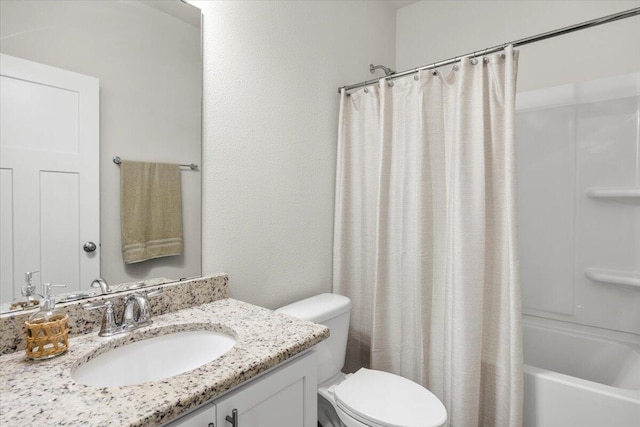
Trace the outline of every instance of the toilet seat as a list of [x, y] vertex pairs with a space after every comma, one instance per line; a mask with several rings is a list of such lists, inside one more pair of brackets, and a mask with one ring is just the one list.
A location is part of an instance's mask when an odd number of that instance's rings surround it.
[[414, 382], [400, 376], [381, 371], [362, 368], [354, 374], [349, 376], [333, 389], [333, 393], [337, 409], [361, 424], [372, 427], [435, 427], [443, 425], [446, 421], [447, 415], [445, 407], [435, 395], [425, 388]]

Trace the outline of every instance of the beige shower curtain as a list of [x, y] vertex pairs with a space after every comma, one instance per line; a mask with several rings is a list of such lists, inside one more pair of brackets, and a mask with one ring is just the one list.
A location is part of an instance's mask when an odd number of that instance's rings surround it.
[[342, 92], [339, 131], [333, 280], [335, 292], [352, 298], [353, 306], [346, 370], [351, 371], [366, 366], [399, 374], [425, 385], [441, 399], [448, 411], [450, 427], [522, 426], [522, 362], [520, 316], [520, 291], [515, 237], [514, 192], [514, 126], [517, 55], [510, 46], [503, 52], [472, 60], [466, 58], [446, 76], [428, 71], [394, 81], [392, 88], [386, 83], [347, 95]]

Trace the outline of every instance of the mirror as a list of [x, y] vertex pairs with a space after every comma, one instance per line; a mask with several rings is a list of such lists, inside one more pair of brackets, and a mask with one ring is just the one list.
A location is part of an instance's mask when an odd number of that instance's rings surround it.
[[[201, 168], [180, 167], [183, 234], [182, 254], [127, 264], [123, 261], [120, 216], [120, 167], [112, 159], [117, 156], [123, 160], [201, 165], [201, 125], [202, 85], [201, 18], [200, 9], [179, 0], [121, 1], [104, 0], [84, 1], [1, 0], [0, 5], [0, 50], [2, 54], [0, 164], [0, 309], [7, 310], [11, 302], [20, 297], [26, 272], [39, 271], [32, 278], [37, 293], [41, 293], [40, 282], [64, 283], [63, 292], [84, 296], [100, 293], [100, 288], [91, 288], [91, 281], [102, 276], [114, 288], [160, 283], [201, 275]], [[56, 166], [42, 166], [45, 157], [55, 158]], [[91, 172], [95, 175], [93, 184], [84, 184]], [[15, 77], [24, 71], [30, 78]], [[11, 98], [19, 102], [8, 107]], [[28, 177], [22, 170], [32, 170]]]

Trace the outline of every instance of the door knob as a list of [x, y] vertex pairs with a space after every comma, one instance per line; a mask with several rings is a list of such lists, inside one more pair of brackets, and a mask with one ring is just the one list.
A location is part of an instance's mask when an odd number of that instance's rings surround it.
[[83, 250], [88, 253], [93, 252], [97, 249], [97, 247], [95, 243], [90, 241], [83, 244]]

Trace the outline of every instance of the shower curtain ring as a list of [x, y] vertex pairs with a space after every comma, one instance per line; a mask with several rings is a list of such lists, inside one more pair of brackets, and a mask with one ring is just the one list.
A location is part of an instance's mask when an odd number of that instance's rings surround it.
[[476, 57], [476, 51], [474, 51], [472, 57], [470, 61], [472, 65], [476, 65], [478, 61]]
[[434, 76], [439, 74], [438, 73], [436, 66], [436, 63], [433, 63], [432, 65], [433, 69], [433, 73], [432, 73]]
[[415, 74], [414, 75], [414, 80], [418, 81], [419, 79], [418, 70], [417, 66], [414, 70]]

